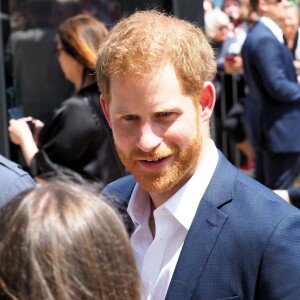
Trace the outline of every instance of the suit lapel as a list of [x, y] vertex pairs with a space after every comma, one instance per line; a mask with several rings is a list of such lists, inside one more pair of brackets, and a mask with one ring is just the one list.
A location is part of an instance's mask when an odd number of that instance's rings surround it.
[[233, 185], [236, 177], [237, 171], [225, 158], [219, 151], [219, 161], [217, 167], [210, 183], [200, 203], [190, 229], [187, 235], [178, 261], [167, 293], [166, 299], [172, 300], [177, 299], [183, 300], [186, 299], [191, 299], [195, 289], [199, 281], [205, 265], [228, 217], [228, 216], [218, 209], [222, 206], [231, 201]]

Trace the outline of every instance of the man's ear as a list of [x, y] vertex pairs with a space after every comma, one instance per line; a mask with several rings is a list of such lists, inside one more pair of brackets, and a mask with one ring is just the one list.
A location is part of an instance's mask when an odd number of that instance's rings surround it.
[[102, 107], [104, 114], [109, 125], [111, 128], [111, 122], [109, 113], [108, 109], [108, 105], [104, 98], [103, 99], [102, 95], [100, 95], [100, 103]]
[[216, 94], [214, 85], [210, 82], [208, 81], [204, 83], [202, 92], [201, 93], [200, 98], [201, 114], [200, 112], [201, 122], [205, 122], [209, 120], [212, 114], [216, 99]]

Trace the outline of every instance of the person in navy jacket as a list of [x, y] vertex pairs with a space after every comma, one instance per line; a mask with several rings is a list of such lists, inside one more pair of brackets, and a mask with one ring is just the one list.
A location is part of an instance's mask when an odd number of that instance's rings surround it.
[[272, 189], [285, 189], [290, 188], [299, 173], [300, 133], [299, 127], [300, 119], [300, 86], [297, 81], [297, 77], [291, 53], [284, 43], [283, 34], [278, 24], [284, 12], [284, 7], [289, 1], [261, 0], [253, 0], [251, 4], [261, 17], [249, 32], [242, 49], [242, 55], [244, 66], [244, 74], [249, 87], [251, 97], [245, 102], [245, 116], [249, 137], [256, 151], [256, 179]]
[[34, 187], [35, 183], [31, 176], [26, 172], [17, 164], [0, 155], [0, 207], [4, 206], [8, 201], [21, 192], [29, 188]]
[[215, 102], [215, 89], [211, 81], [215, 77], [216, 67], [213, 51], [202, 31], [196, 26], [182, 20], [155, 11], [137, 12], [115, 25], [107, 39], [99, 48], [96, 72], [99, 86], [102, 93], [100, 100], [106, 117], [111, 128], [118, 154], [130, 175], [108, 185], [103, 193], [112, 195], [128, 203], [128, 211], [134, 227], [131, 244], [141, 279], [142, 299], [169, 300], [202, 299], [300, 299], [300, 257], [299, 253], [300, 233], [300, 212], [264, 186], [239, 171], [219, 152], [210, 137], [209, 124]]

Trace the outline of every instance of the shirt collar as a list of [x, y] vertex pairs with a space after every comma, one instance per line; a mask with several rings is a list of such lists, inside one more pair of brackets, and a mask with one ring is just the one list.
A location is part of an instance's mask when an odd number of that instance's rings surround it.
[[[201, 199], [212, 177], [217, 165], [218, 159], [218, 152], [214, 142], [210, 140], [205, 154], [199, 164], [196, 171], [189, 181], [168, 200], [162, 205], [154, 211], [154, 215], [163, 209], [167, 209], [188, 231], [189, 229]], [[149, 194], [140, 187], [138, 183], [137, 183], [134, 189], [128, 205], [128, 212], [132, 220], [136, 226], [141, 224], [145, 214], [149, 214], [150, 207], [149, 202], [150, 198]]]
[[260, 16], [260, 21], [267, 27], [268, 27], [278, 40], [279, 42], [283, 44], [284, 43], [283, 34], [282, 30], [281, 29], [278, 24], [277, 24], [271, 19], [267, 17], [263, 16], [261, 18]]

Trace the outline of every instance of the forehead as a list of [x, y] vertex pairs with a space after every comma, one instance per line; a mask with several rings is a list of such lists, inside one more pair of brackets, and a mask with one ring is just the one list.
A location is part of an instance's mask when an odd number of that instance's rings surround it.
[[126, 108], [126, 106], [151, 106], [162, 105], [167, 106], [178, 105], [182, 105], [181, 101], [185, 98], [190, 98], [184, 94], [182, 91], [181, 85], [177, 77], [174, 67], [171, 65], [166, 65], [155, 70], [146, 76], [135, 76], [115, 75], [111, 77], [110, 92], [110, 106], [117, 108]]
[[124, 75], [118, 74], [111, 76], [110, 93], [112, 99], [120, 94], [127, 95], [131, 96], [131, 94], [143, 94], [147, 95], [155, 93], [176, 93], [181, 92], [181, 86], [176, 74], [174, 67], [170, 64], [154, 69], [148, 74], [143, 76], [139, 75], [129, 74]]
[[223, 6], [225, 8], [231, 6], [240, 6], [240, 2], [237, 0], [225, 0]]
[[283, 12], [283, 16], [286, 18], [297, 20], [299, 20], [299, 14], [298, 9], [295, 9], [295, 8], [291, 6], [293, 5], [289, 5], [285, 7], [284, 6]]

